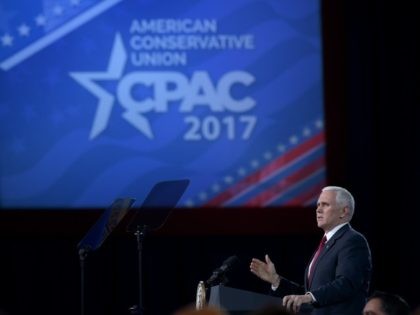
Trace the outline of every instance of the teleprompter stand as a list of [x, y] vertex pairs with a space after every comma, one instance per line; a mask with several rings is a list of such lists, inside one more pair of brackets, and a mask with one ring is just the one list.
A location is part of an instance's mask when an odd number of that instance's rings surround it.
[[133, 204], [135, 200], [134, 198], [117, 198], [103, 213], [97, 221], [91, 228], [85, 236], [79, 243], [77, 247], [79, 255], [81, 271], [81, 315], [85, 315], [85, 262], [89, 253], [98, 249], [117, 226], [125, 216]]
[[142, 280], [142, 259], [143, 241], [147, 233], [158, 229], [163, 226], [170, 213], [176, 206], [188, 186], [190, 181], [186, 179], [180, 180], [165, 181], [155, 184], [145, 199], [141, 207], [136, 212], [131, 221], [127, 227], [127, 232], [135, 235], [137, 243], [138, 259], [138, 304], [129, 308], [130, 313], [134, 315], [144, 315]]

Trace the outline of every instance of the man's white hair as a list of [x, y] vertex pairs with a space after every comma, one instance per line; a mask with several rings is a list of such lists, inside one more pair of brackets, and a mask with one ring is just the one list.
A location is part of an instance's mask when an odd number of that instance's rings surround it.
[[349, 214], [350, 220], [353, 216], [355, 207], [355, 201], [351, 193], [346, 189], [342, 187], [336, 186], [327, 186], [322, 189], [322, 191], [335, 191], [336, 193], [336, 200], [339, 205], [345, 207], [346, 205], [349, 209]]

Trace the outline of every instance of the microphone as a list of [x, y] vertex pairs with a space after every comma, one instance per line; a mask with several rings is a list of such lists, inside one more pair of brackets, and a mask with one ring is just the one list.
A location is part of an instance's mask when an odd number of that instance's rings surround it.
[[225, 277], [225, 273], [231, 269], [232, 265], [234, 265], [239, 260], [237, 256], [230, 256], [230, 257], [226, 259], [220, 267], [213, 271], [213, 273], [210, 278], [206, 281], [206, 287], [212, 286], [217, 284], [219, 282], [225, 282], [222, 280], [226, 280]]

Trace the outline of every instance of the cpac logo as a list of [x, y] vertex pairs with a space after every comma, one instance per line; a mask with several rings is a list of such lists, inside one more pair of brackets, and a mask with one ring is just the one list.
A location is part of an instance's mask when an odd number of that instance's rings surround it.
[[[101, 80], [118, 80], [116, 92], [117, 101], [124, 109], [123, 118], [149, 139], [154, 139], [154, 134], [150, 124], [145, 114], [152, 111], [159, 113], [164, 113], [168, 111], [168, 102], [179, 101], [179, 113], [191, 113], [196, 106], [208, 106], [212, 112], [223, 112], [242, 113], [248, 111], [254, 107], [256, 103], [254, 99], [247, 97], [240, 99], [235, 99], [231, 94], [231, 88], [237, 84], [248, 86], [254, 82], [255, 78], [249, 73], [242, 71], [233, 71], [225, 73], [215, 85], [206, 71], [195, 71], [189, 80], [183, 73], [170, 71], [145, 72], [137, 71], [128, 73], [123, 75], [124, 68], [127, 60], [127, 54], [124, 48], [120, 34], [116, 34], [107, 70], [103, 72], [73, 72], [69, 75], [99, 99], [98, 105], [90, 135], [90, 139], [95, 138], [104, 131], [107, 127], [115, 100], [115, 96], [95, 82]], [[154, 98], [136, 99], [132, 92], [137, 85], [142, 85], [153, 88]]]

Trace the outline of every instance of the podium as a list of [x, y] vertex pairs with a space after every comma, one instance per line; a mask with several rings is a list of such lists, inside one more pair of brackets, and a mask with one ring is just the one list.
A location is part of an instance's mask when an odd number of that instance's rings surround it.
[[[211, 287], [209, 300], [208, 304], [217, 307], [224, 309], [229, 312], [230, 315], [247, 315], [268, 306], [275, 305], [282, 305], [282, 299], [278, 297], [263, 294], [219, 285]], [[309, 305], [303, 305], [300, 312], [297, 314], [310, 314], [312, 307]]]

